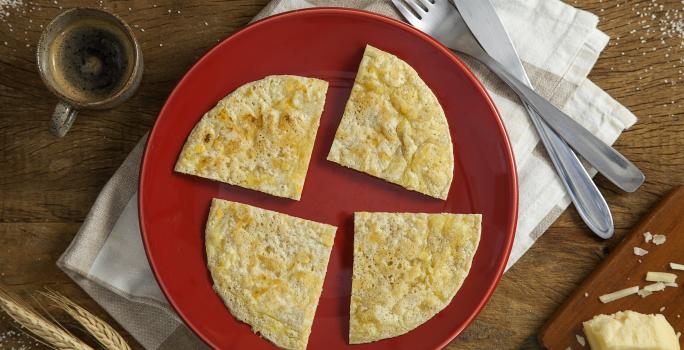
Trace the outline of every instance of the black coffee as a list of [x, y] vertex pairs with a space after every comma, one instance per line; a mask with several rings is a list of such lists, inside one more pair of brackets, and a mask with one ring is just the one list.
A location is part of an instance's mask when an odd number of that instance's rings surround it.
[[54, 79], [72, 99], [81, 102], [91, 102], [105, 99], [113, 95], [121, 89], [130, 76], [134, 59], [133, 55], [134, 49], [123, 31], [105, 20], [91, 19], [84, 19], [73, 23], [64, 29], [53, 42], [50, 51], [50, 67]]

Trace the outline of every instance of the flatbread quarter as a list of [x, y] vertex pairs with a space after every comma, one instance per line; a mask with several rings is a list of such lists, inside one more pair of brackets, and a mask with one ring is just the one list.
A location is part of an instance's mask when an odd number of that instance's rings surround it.
[[365, 50], [350, 96], [327, 159], [353, 169], [375, 176], [404, 187], [440, 199], [446, 199], [452, 182], [454, 166], [453, 147], [445, 114], [435, 95], [411, 66], [397, 57], [368, 45]]
[[351, 302], [350, 309], [350, 343], [354, 344], [371, 342], [404, 334], [424, 323], [447, 306], [460, 288], [470, 269], [473, 258], [479, 243], [481, 227], [481, 214], [376, 213], [358, 212], [354, 216], [354, 253]]
[[190, 134], [182, 150], [175, 167], [177, 172], [203, 177], [283, 197], [299, 200], [301, 195], [327, 91], [328, 83], [322, 80], [289, 75], [276, 75], [243, 85], [224, 98], [199, 121]]
[[221, 297], [225, 304], [236, 318], [250, 325], [252, 329], [281, 348], [298, 350], [306, 348], [315, 312], [319, 301], [336, 230], [335, 226], [315, 222], [239, 203], [213, 199], [206, 227], [206, 249], [208, 265], [214, 284], [214, 289]]

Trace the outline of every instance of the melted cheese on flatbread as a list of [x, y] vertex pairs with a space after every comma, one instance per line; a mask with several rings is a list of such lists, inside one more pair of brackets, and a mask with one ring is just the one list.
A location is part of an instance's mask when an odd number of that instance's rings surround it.
[[478, 247], [481, 225], [481, 214], [426, 214], [404, 213], [378, 213], [356, 212], [354, 218], [354, 254], [351, 303], [350, 308], [350, 344], [365, 343], [405, 334], [427, 321], [447, 306], [460, 288], [470, 269], [473, 257]]
[[446, 117], [436, 97], [411, 66], [395, 56], [371, 46], [367, 46], [357, 74], [353, 88], [327, 159], [353, 169], [381, 178], [409, 189], [442, 199], [446, 199], [451, 185], [454, 167], [453, 148]]
[[234, 316], [240, 320], [251, 325], [253, 330], [280, 347], [288, 349], [305, 349], [321, 292], [334, 239], [336, 227], [238, 203], [213, 199], [206, 227], [206, 249], [208, 265], [214, 284], [214, 288]]
[[243, 85], [223, 99], [212, 109], [204, 115], [191, 132], [182, 150], [175, 167], [176, 171], [224, 182], [282, 197], [300, 199], [325, 99], [328, 83], [318, 79], [282, 75], [269, 77]]

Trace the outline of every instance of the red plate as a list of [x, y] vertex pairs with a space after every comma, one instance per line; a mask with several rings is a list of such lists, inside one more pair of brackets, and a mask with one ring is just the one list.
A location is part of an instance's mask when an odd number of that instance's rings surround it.
[[[344, 9], [309, 9], [274, 16], [249, 26], [225, 40], [203, 57], [182, 79], [165, 104], [149, 136], [141, 171], [139, 194], [140, 222], [148, 258], [164, 293], [185, 322], [211, 346], [223, 349], [272, 349], [276, 347], [251, 332], [249, 326], [236, 320], [213, 291], [204, 253], [203, 231], [211, 199], [215, 197], [244, 203], [338, 226], [324, 287], [309, 341], [309, 349], [348, 349], [348, 333], [353, 237], [352, 212], [360, 211], [482, 213], [484, 221], [481, 240], [470, 274], [449, 306], [426, 323], [405, 335], [371, 344], [353, 346], [354, 349], [434, 349], [443, 347], [469, 324], [487, 301], [500, 278], [509, 255], [517, 219], [517, 182], [514, 161], [505, 130], [494, 106], [485, 91], [465, 65], [449, 51], [429, 37], [398, 21], [370, 13]], [[172, 172], [174, 164], [188, 134], [198, 120], [223, 97], [241, 85], [273, 74], [292, 74], [326, 79], [330, 85], [301, 201], [288, 200], [241, 188]], [[325, 160], [343, 111], [366, 43], [397, 55], [413, 66], [436, 94], [449, 120], [455, 155], [455, 173], [447, 201], [433, 199]]]

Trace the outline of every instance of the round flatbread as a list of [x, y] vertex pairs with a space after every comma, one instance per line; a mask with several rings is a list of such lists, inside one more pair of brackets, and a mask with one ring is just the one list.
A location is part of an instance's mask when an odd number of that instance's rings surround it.
[[251, 325], [252, 329], [281, 348], [297, 350], [305, 350], [319, 300], [336, 231], [336, 227], [238, 203], [213, 199], [206, 227], [206, 243], [207, 262], [214, 284], [214, 288], [234, 316], [238, 319]]
[[449, 304], [467, 276], [480, 239], [481, 214], [372, 213], [358, 212], [354, 216], [354, 254], [351, 303], [350, 308], [350, 343], [354, 344], [371, 342], [404, 334], [426, 322]]
[[211, 179], [283, 197], [300, 200], [322, 111], [324, 106], [328, 83], [322, 80], [289, 75], [276, 75], [243, 85], [223, 99], [200, 120], [189, 135], [176, 164], [175, 171]]
[[454, 166], [453, 148], [448, 125], [444, 112], [436, 97], [411, 66], [395, 56], [371, 46], [367, 46], [340, 124], [327, 159], [353, 169], [361, 171], [418, 192], [442, 199], [446, 199], [452, 182]]

